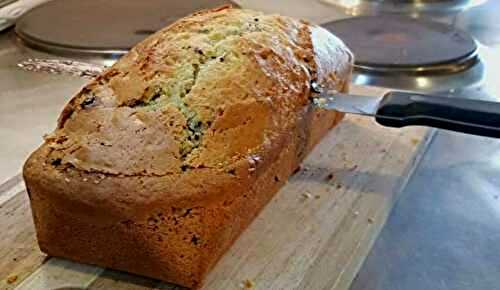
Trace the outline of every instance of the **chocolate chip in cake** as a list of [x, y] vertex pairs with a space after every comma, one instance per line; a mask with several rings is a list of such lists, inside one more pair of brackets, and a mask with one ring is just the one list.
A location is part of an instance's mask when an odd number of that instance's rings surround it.
[[89, 96], [85, 98], [80, 105], [81, 108], [84, 109], [91, 107], [95, 102], [95, 96]]

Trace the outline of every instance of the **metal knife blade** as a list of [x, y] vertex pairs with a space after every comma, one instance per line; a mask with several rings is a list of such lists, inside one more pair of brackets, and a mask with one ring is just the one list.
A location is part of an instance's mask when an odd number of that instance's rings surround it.
[[381, 99], [382, 97], [367, 96], [361, 95], [354, 95], [342, 93], [334, 92], [325, 92], [317, 95], [313, 98], [313, 102], [317, 107], [330, 110], [335, 110], [340, 112], [356, 114], [370, 116], [375, 116]]

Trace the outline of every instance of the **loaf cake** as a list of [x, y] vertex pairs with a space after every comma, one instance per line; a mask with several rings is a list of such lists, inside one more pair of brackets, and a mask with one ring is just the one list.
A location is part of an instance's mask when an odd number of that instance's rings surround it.
[[143, 275], [192, 288], [200, 288], [207, 273], [285, 182], [316, 143], [341, 120], [343, 114], [317, 109], [311, 105], [312, 83], [324, 89], [347, 91], [352, 67], [352, 55], [340, 40], [320, 27], [287, 17], [225, 7], [195, 13], [180, 20], [144, 40], [103, 73], [80, 90], [66, 105], [59, 118], [57, 127], [28, 159], [23, 170], [30, 200], [40, 249], [49, 255]]

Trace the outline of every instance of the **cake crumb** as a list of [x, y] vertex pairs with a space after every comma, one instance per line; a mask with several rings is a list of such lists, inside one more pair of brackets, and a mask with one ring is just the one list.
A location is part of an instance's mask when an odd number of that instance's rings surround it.
[[324, 106], [327, 102], [328, 101], [324, 98], [316, 98], [315, 101], [316, 104], [320, 106]]
[[334, 178], [334, 174], [332, 173], [331, 173], [327, 175], [327, 180], [332, 180]]
[[89, 181], [88, 180], [88, 178], [83, 178], [82, 180], [85, 182]]
[[66, 182], [70, 182], [70, 179], [68, 178], [64, 178], [64, 179]]
[[240, 286], [245, 289], [250, 289], [254, 288], [255, 284], [252, 280], [248, 279], [245, 279], [241, 284]]
[[336, 185], [336, 189], [341, 189], [342, 187], [342, 183], [341, 185], [340, 183]]
[[353, 212], [354, 216], [359, 216], [359, 211], [355, 211]]
[[304, 192], [306, 193], [302, 193], [302, 197], [305, 199], [309, 199], [313, 196], [308, 192]]
[[417, 145], [420, 141], [420, 140], [416, 138], [412, 138], [411, 141], [413, 144], [413, 145]]
[[7, 281], [8, 284], [12, 284], [16, 282], [18, 280], [18, 276], [16, 275], [12, 275], [8, 277], [6, 281]]
[[368, 223], [373, 224], [374, 223], [374, 219], [372, 218], [368, 218]]
[[101, 182], [98, 180], [94, 180], [94, 182], [93, 180], [94, 184], [99, 184]]
[[318, 195], [313, 196], [316, 198], [314, 199], [320, 199], [320, 197], [322, 196]]

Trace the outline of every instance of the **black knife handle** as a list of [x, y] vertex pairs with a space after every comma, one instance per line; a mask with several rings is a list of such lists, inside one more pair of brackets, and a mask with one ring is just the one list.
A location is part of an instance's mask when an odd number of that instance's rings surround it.
[[427, 126], [455, 131], [465, 133], [490, 137], [500, 138], [500, 103], [495, 102], [457, 98], [442, 97], [402, 92], [389, 92], [384, 96], [379, 105], [376, 115], [377, 122], [382, 125], [392, 127], [401, 127], [413, 125]]

